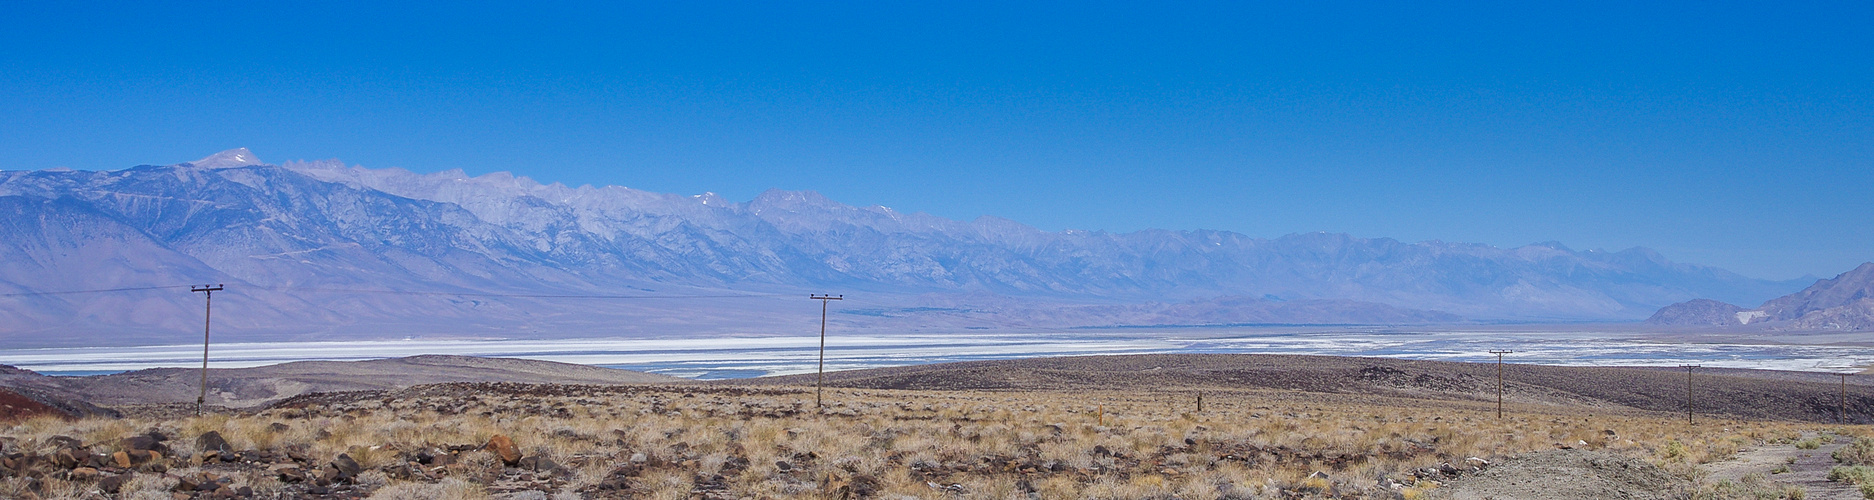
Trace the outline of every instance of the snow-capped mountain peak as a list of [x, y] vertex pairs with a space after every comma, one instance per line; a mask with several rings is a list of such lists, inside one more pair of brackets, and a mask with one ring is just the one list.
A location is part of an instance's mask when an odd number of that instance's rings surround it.
[[212, 169], [241, 167], [259, 165], [265, 165], [253, 153], [246, 148], [242, 147], [219, 152], [187, 164], [200, 168], [208, 168]]
[[[1702, 296], [1734, 301], [1763, 300], [1802, 286], [1748, 279], [1718, 269], [1673, 263], [1648, 252], [1580, 252], [1546, 246], [1500, 248], [1477, 244], [1413, 243], [1332, 233], [1300, 234], [1268, 239], [1221, 231], [1046, 231], [995, 216], [959, 221], [923, 213], [847, 205], [812, 191], [769, 190], [741, 204], [710, 193], [690, 197], [614, 186], [572, 188], [505, 173], [470, 176], [460, 170], [423, 174], [397, 168], [369, 169], [333, 160], [266, 165], [246, 149], [234, 149], [189, 164], [98, 172], [0, 171], [0, 288], [0, 292], [36, 291], [56, 285], [95, 288], [215, 281], [252, 289], [301, 286], [494, 293], [597, 294], [676, 293], [680, 290], [795, 291], [843, 290], [913, 301], [928, 294], [996, 294], [1018, 301], [1087, 301], [1118, 303], [1240, 296], [1344, 301], [1447, 312], [1475, 319], [1636, 319], [1665, 304]], [[299, 295], [279, 294], [245, 307], [255, 329], [325, 317], [320, 324], [363, 322], [455, 314], [467, 322], [522, 324], [579, 331], [591, 311], [580, 306], [446, 298], [320, 303]], [[105, 331], [126, 324], [156, 324], [138, 313], [157, 306], [35, 300], [42, 304], [0, 301], [0, 318], [80, 318]], [[743, 310], [724, 305], [682, 312], [611, 306], [652, 329], [668, 318], [714, 317]], [[193, 314], [195, 299], [185, 294], [154, 299], [170, 312], [163, 322]], [[0, 320], [0, 340], [17, 323]], [[565, 318], [568, 323], [532, 323], [543, 318]]]

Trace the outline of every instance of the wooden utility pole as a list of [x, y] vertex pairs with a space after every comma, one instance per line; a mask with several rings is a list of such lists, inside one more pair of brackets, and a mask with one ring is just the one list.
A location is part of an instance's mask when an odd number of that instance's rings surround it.
[[824, 378], [824, 357], [826, 341], [827, 314], [829, 301], [838, 300], [843, 300], [843, 295], [810, 295], [811, 299], [823, 301], [823, 311], [820, 332], [820, 343], [818, 369], [816, 380], [816, 408], [822, 408], [822, 394]]
[[1842, 372], [1837, 375], [1841, 377], [1840, 396], [1838, 411], [1838, 423], [1846, 425], [1848, 423], [1845, 416], [1847, 401], [1846, 380], [1848, 376], [1855, 374], [1853, 373]]
[[1514, 351], [1502, 350], [1492, 350], [1488, 352], [1497, 355], [1497, 379], [1498, 383], [1497, 392], [1497, 418], [1503, 419], [1503, 394], [1504, 390], [1503, 375], [1503, 356]]
[[191, 286], [191, 292], [201, 292], [205, 294], [204, 339], [203, 361], [200, 378], [200, 391], [198, 395], [196, 412], [199, 417], [204, 410], [206, 390], [210, 332], [212, 309], [212, 292], [224, 290], [224, 286], [220, 284], [210, 285]]
[[1689, 425], [1693, 424], [1693, 416], [1694, 412], [1692, 375], [1694, 370], [1701, 367], [1700, 365], [1680, 365], [1681, 368], [1685, 368], [1687, 371], [1686, 411]]

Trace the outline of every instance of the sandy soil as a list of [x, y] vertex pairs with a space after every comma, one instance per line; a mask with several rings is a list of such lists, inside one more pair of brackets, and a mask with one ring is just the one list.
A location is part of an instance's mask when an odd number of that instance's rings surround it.
[[[1862, 496], [1854, 486], [1828, 481], [1826, 477], [1830, 469], [1838, 464], [1831, 457], [1832, 452], [1850, 442], [1845, 438], [1837, 436], [1833, 442], [1812, 450], [1799, 449], [1793, 444], [1762, 446], [1742, 451], [1732, 459], [1707, 465], [1706, 469], [1712, 474], [1704, 480], [1708, 482], [1737, 481], [1749, 474], [1761, 474], [1777, 483], [1803, 487], [1809, 500], [1862, 500]], [[1773, 470], [1788, 465], [1788, 472], [1772, 474]], [[1807, 439], [1816, 436], [1811, 434], [1803, 437]], [[1788, 461], [1792, 457], [1796, 458], [1794, 462]]]
[[1556, 450], [1527, 454], [1503, 460], [1478, 473], [1453, 482], [1448, 487], [1434, 490], [1431, 498], [1457, 500], [1519, 499], [1524, 500], [1602, 499], [1675, 499], [1689, 488], [1690, 484], [1645, 461], [1609, 453], [1580, 450]]

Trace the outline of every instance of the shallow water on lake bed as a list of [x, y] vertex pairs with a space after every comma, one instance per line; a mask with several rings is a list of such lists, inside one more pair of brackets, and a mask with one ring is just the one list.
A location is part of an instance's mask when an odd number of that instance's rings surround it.
[[[1454, 361], [1494, 361], [1488, 350], [1512, 350], [1507, 362], [1578, 366], [1674, 366], [1693, 362], [1711, 367], [1830, 371], [1874, 364], [1874, 347], [1860, 346], [1687, 343], [1616, 338], [1606, 333], [1560, 332], [1213, 332], [1171, 332], [869, 335], [828, 337], [826, 368], [831, 371], [958, 361], [1053, 356], [1167, 353], [1241, 353], [1363, 356]], [[216, 344], [211, 347], [211, 368], [238, 368], [307, 360], [358, 360], [433, 354], [509, 357], [605, 366], [702, 379], [736, 378], [814, 372], [820, 338], [809, 336], [650, 338], [612, 338], [551, 340], [403, 340]], [[200, 344], [159, 346], [27, 349], [0, 349], [0, 363], [56, 375], [83, 375], [162, 367], [200, 367]]]

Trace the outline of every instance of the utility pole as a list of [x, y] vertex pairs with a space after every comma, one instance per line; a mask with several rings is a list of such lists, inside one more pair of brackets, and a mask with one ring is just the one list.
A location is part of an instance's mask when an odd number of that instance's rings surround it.
[[816, 295], [809, 294], [811, 299], [823, 301], [823, 311], [820, 332], [820, 343], [818, 369], [816, 380], [816, 408], [822, 408], [822, 394], [824, 378], [824, 359], [826, 340], [826, 334], [827, 314], [829, 301], [838, 300], [843, 300], [843, 295], [828, 295], [824, 294]]
[[1497, 398], [1497, 417], [1500, 421], [1503, 417], [1503, 394], [1504, 390], [1503, 375], [1503, 356], [1514, 351], [1502, 350], [1492, 350], [1488, 352], [1497, 355], [1497, 379], [1498, 383]]
[[1694, 410], [1693, 401], [1693, 391], [1692, 378], [1693, 370], [1702, 367], [1699, 365], [1680, 365], [1681, 368], [1685, 368], [1687, 371], [1686, 411], [1689, 425], [1693, 425], [1693, 414]]
[[1847, 402], [1846, 379], [1855, 373], [1842, 372], [1837, 374], [1841, 379], [1841, 386], [1840, 399], [1838, 409], [1838, 422], [1844, 425], [1848, 423], [1845, 417]]
[[205, 294], [204, 339], [203, 361], [202, 366], [196, 412], [198, 416], [202, 415], [205, 403], [209, 346], [209, 338], [212, 310], [212, 292], [224, 290], [224, 286], [220, 284], [191, 286], [191, 292], [201, 292]]

